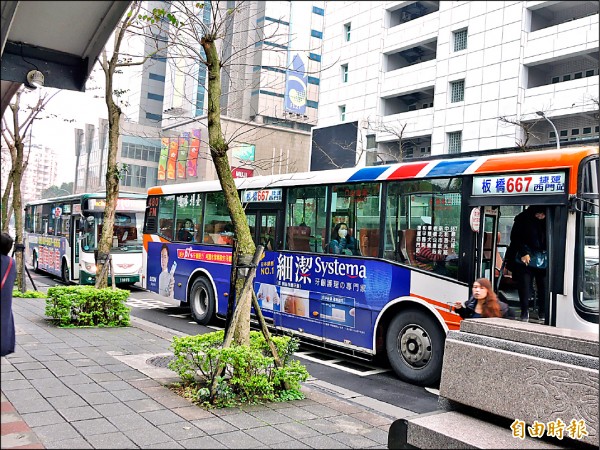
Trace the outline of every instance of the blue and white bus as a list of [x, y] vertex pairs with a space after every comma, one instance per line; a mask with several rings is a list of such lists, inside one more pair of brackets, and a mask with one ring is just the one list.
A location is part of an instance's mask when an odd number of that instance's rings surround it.
[[[446, 331], [459, 328], [460, 318], [447, 305], [468, 299], [473, 280], [486, 276], [506, 300], [519, 307], [516, 286], [502, 263], [514, 217], [528, 205], [543, 205], [546, 209], [549, 258], [545, 320], [546, 325], [598, 332], [598, 243], [599, 239], [598, 146], [513, 153], [499, 152], [406, 162], [391, 165], [235, 179], [255, 242], [267, 246], [258, 268], [254, 286], [263, 313], [274, 329], [299, 336], [308, 342], [358, 356], [386, 355], [397, 374], [406, 381], [425, 385], [437, 382], [441, 372]], [[193, 318], [201, 325], [226, 314], [230, 283], [231, 251], [231, 223], [218, 180], [149, 188], [144, 228], [145, 288], [190, 305]], [[330, 254], [327, 249], [337, 223], [346, 223], [350, 235], [358, 242], [357, 250], [348, 254]]]
[[[52, 198], [26, 204], [25, 231], [25, 258], [36, 271], [42, 271], [61, 277], [65, 283], [95, 284], [96, 271], [95, 252], [102, 232], [103, 216], [106, 200], [104, 193], [85, 193]], [[113, 244], [111, 252], [115, 274], [115, 284], [140, 284], [142, 268], [142, 230], [146, 199], [146, 194], [120, 193], [117, 203], [113, 233]]]

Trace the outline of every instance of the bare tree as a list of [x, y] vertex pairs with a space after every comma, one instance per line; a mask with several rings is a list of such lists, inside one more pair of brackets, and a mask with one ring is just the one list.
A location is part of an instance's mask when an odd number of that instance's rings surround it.
[[[522, 131], [522, 136], [515, 141], [516, 147], [520, 150], [525, 150], [529, 148], [529, 142], [531, 138], [537, 138], [536, 134], [532, 131], [538, 123], [543, 118], [538, 118], [533, 121], [529, 122], [522, 121], [520, 118], [514, 118], [507, 116], [501, 116], [497, 119], [504, 123], [510, 124], [519, 127]], [[559, 139], [558, 135], [556, 138]]]
[[[34, 121], [44, 109], [50, 100], [59, 92], [57, 91], [51, 95], [47, 92], [40, 93], [37, 101], [33, 106], [29, 106], [22, 110], [21, 97], [28, 92], [28, 88], [24, 87], [17, 91], [9, 106], [12, 117], [10, 125], [6, 114], [2, 118], [2, 138], [10, 155], [11, 167], [7, 177], [6, 187], [2, 195], [2, 232], [8, 231], [11, 208], [15, 219], [15, 249], [23, 248], [23, 209], [21, 187], [23, 176], [29, 161], [29, 150], [25, 151], [25, 143], [28, 138], [31, 139], [31, 131]], [[17, 286], [19, 290], [25, 291], [24, 278], [24, 263], [22, 251], [16, 251], [15, 255], [17, 272]], [[12, 202], [9, 201], [12, 194]]]
[[[225, 197], [226, 205], [236, 234], [238, 259], [244, 264], [251, 261], [256, 249], [231, 170], [228, 153], [232, 143], [250, 129], [239, 126], [237, 132], [224, 129], [222, 114], [236, 118], [236, 107], [241, 109], [244, 99], [243, 92], [250, 93], [252, 89], [251, 67], [246, 63], [265, 40], [287, 42], [288, 35], [279, 31], [276, 22], [270, 29], [256, 27], [257, 11], [252, 10], [252, 2], [182, 2], [171, 2], [170, 13], [155, 9], [155, 15], [158, 19], [167, 18], [177, 32], [177, 36], [169, 35], [177, 50], [176, 68], [181, 72], [192, 73], [198, 66], [205, 67], [208, 73], [206, 114], [208, 129], [208, 145], [211, 159]], [[251, 285], [245, 276], [239, 276], [236, 286], [236, 315], [231, 323], [232, 337], [237, 344], [245, 345], [249, 344], [251, 293], [251, 289], [242, 294], [243, 285]], [[227, 84], [230, 92], [239, 92], [238, 105], [228, 103], [228, 110], [221, 111], [222, 84]], [[280, 72], [287, 68], [286, 53], [281, 51], [279, 64], [276, 60], [273, 66], [280, 66]], [[205, 15], [211, 19], [205, 21]]]
[[[107, 48], [103, 49], [98, 61], [105, 77], [105, 89], [104, 96], [108, 111], [108, 145], [106, 179], [106, 206], [104, 211], [102, 235], [99, 239], [96, 284], [96, 288], [103, 288], [107, 286], [107, 272], [104, 267], [112, 246], [115, 214], [119, 191], [119, 185], [121, 170], [117, 162], [118, 148], [122, 110], [117, 99], [127, 91], [114, 88], [114, 76], [123, 67], [142, 65], [151, 57], [164, 50], [156, 39], [157, 48], [149, 54], [137, 57], [121, 52], [121, 45], [126, 37], [137, 34], [142, 35], [150, 35], [150, 28], [156, 28], [160, 25], [153, 20], [147, 21], [148, 13], [142, 9], [142, 1], [133, 1], [128, 12], [118, 25], [115, 31], [112, 53], [108, 54]], [[155, 32], [154, 36], [160, 34]]]

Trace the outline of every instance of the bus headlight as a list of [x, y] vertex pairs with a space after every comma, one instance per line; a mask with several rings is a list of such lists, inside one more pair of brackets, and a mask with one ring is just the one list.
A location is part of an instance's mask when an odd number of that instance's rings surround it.
[[94, 263], [90, 263], [86, 262], [84, 263], [85, 269], [88, 273], [95, 274], [97, 269], [96, 270], [96, 266]]

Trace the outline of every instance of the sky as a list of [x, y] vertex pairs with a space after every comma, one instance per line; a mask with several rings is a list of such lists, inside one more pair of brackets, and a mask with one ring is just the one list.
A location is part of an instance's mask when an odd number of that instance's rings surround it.
[[[40, 119], [34, 122], [32, 132], [32, 143], [51, 148], [55, 152], [58, 162], [58, 177], [56, 183], [59, 187], [63, 183], [73, 182], [75, 177], [75, 147], [74, 128], [83, 128], [87, 122], [97, 126], [99, 117], [106, 118], [108, 113], [103, 98], [94, 98], [94, 94], [101, 91], [92, 90], [86, 93], [48, 88], [44, 88], [50, 95], [58, 90], [58, 94], [49, 101], [47, 107], [39, 115]], [[38, 94], [34, 91], [27, 94], [27, 99], [31, 99], [34, 104], [37, 100]]]

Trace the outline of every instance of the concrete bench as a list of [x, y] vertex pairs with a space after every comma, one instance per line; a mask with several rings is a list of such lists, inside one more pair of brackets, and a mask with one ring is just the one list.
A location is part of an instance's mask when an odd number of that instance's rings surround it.
[[[523, 440], [513, 437], [509, 425], [516, 419], [530, 426], [535, 422], [546, 424], [560, 419], [568, 427], [573, 419], [584, 424], [588, 435], [575, 439], [545, 441], [539, 438], [533, 438], [534, 443], [568, 447], [579, 446], [598, 446], [598, 335], [502, 319], [473, 319], [461, 321], [461, 331], [450, 331], [447, 336], [440, 387], [440, 406], [443, 414], [405, 419], [404, 429], [394, 423], [390, 429], [389, 445], [403, 445], [402, 440], [407, 438], [406, 444], [419, 448], [429, 448], [429, 441], [437, 442], [432, 447], [445, 447], [459, 441], [458, 448], [528, 448], [528, 439]], [[503, 428], [495, 430], [495, 435], [507, 435], [505, 441], [498, 437], [487, 445], [485, 441], [469, 442], [473, 433], [457, 432], [448, 429], [448, 417], [474, 426], [493, 425], [480, 418], [485, 413], [504, 420]], [[407, 434], [400, 437], [392, 437], [392, 431]], [[444, 432], [448, 441], [442, 445]]]

